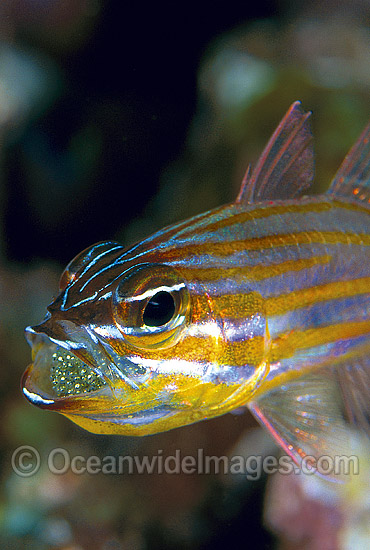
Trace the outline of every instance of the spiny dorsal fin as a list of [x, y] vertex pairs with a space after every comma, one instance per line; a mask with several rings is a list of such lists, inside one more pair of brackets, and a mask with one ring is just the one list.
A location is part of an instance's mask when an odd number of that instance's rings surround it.
[[355, 199], [363, 203], [370, 203], [370, 125], [369, 123], [355, 144], [345, 158], [333, 180], [328, 191], [328, 193], [341, 197], [345, 197]]
[[273, 200], [293, 198], [299, 195], [310, 186], [314, 175], [314, 163], [313, 140], [309, 122], [310, 112], [305, 112], [301, 107], [300, 102], [296, 101], [287, 112], [272, 136], [258, 161], [251, 175], [248, 167], [236, 203], [249, 203], [267, 200]]

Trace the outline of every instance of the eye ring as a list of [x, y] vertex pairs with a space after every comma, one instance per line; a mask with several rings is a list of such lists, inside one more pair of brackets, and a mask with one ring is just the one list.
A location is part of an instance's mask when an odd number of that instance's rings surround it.
[[113, 294], [112, 306], [115, 323], [127, 342], [136, 348], [145, 349], [154, 349], [172, 346], [178, 341], [190, 315], [190, 296], [185, 283], [176, 270], [169, 266], [161, 264], [143, 264], [130, 270], [119, 282]]

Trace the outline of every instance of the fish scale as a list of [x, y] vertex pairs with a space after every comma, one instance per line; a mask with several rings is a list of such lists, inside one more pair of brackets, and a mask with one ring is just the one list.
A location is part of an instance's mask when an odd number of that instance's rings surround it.
[[298, 464], [305, 457], [333, 456], [350, 450], [350, 435], [354, 429], [370, 433], [370, 214], [369, 194], [370, 154], [370, 124], [345, 159], [326, 194], [319, 196], [306, 196], [314, 174], [313, 139], [309, 124], [310, 115], [296, 101], [285, 115], [269, 141], [254, 170], [248, 169], [235, 202], [167, 227], [128, 249], [113, 241], [94, 244], [72, 260], [61, 276], [60, 295], [48, 308], [49, 313], [43, 324], [26, 328], [26, 336], [37, 357], [23, 377], [23, 393], [35, 405], [60, 412], [91, 432], [139, 436], [164, 431], [225, 413], [245, 405]]

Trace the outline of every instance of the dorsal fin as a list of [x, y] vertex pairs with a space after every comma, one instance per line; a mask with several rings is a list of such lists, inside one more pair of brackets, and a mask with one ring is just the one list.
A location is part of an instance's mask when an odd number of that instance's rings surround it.
[[259, 159], [251, 175], [248, 167], [236, 203], [250, 203], [265, 200], [274, 200], [292, 198], [297, 196], [310, 186], [314, 175], [314, 163], [313, 140], [309, 122], [310, 112], [305, 112], [301, 107], [300, 102], [296, 101], [289, 109], [273, 134]]
[[370, 203], [370, 125], [369, 123], [353, 147], [351, 149], [342, 163], [329, 188], [328, 193], [341, 197], [353, 198], [363, 203]]

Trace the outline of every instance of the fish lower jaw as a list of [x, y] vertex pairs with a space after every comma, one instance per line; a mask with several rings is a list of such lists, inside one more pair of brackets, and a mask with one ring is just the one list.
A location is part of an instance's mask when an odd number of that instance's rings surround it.
[[80, 398], [86, 395], [98, 394], [107, 387], [107, 383], [101, 375], [71, 352], [51, 342], [37, 347], [33, 362], [28, 368], [24, 374], [22, 382], [23, 393], [33, 404], [44, 407], [73, 398]]

